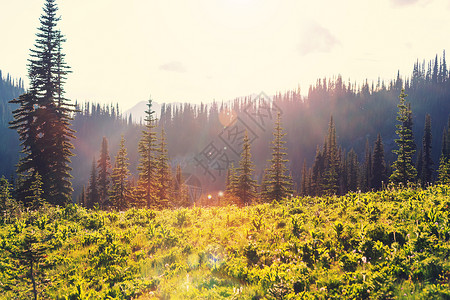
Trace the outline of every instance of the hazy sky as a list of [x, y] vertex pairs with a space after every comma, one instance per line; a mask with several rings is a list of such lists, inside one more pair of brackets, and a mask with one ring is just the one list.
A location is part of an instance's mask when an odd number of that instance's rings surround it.
[[[431, 59], [445, 49], [450, 50], [450, 2], [446, 0], [249, 0], [121, 0], [59, 0], [60, 28], [67, 39], [65, 46], [66, 60], [73, 70], [66, 83], [67, 98], [80, 101], [119, 102], [124, 110], [132, 106], [137, 102], [148, 99], [150, 94], [156, 102], [208, 102], [212, 100], [226, 100], [263, 91], [269, 94], [295, 88], [300, 85], [304, 95], [317, 78], [330, 77], [341, 74], [345, 81], [350, 79], [359, 83], [366, 79], [377, 81], [378, 77], [389, 80], [395, 77], [398, 69], [404, 75], [410, 76], [415, 59]], [[25, 79], [27, 74], [26, 64], [35, 38], [44, 0], [0, 0], [0, 70]]]

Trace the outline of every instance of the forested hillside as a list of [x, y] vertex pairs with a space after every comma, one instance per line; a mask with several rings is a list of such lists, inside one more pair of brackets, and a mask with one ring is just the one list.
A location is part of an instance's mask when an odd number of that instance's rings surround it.
[[[232, 128], [229, 120], [238, 120], [239, 130], [248, 129], [252, 136], [252, 150], [257, 180], [261, 182], [264, 169], [270, 154], [269, 146], [272, 136], [273, 119], [277, 111], [281, 112], [287, 140], [286, 146], [292, 175], [299, 191], [304, 161], [308, 169], [312, 167], [317, 147], [324, 144], [331, 115], [334, 121], [337, 141], [343, 157], [353, 148], [360, 163], [364, 164], [368, 144], [372, 152], [378, 133], [383, 140], [386, 165], [391, 165], [395, 158], [392, 151], [395, 147], [395, 129], [398, 99], [402, 86], [405, 87], [406, 99], [411, 105], [414, 138], [418, 153], [422, 143], [426, 113], [431, 116], [432, 147], [431, 152], [435, 170], [437, 169], [441, 152], [442, 132], [447, 125], [450, 108], [450, 83], [445, 58], [436, 58], [427, 64], [415, 62], [411, 75], [404, 78], [398, 74], [394, 80], [388, 81], [366, 82], [359, 84], [344, 81], [341, 76], [331, 79], [321, 79], [309, 89], [307, 96], [301, 96], [301, 91], [293, 90], [277, 94], [272, 98], [264, 95], [244, 97], [221, 103], [215, 102], [209, 105], [177, 104], [164, 104], [161, 109], [157, 132], [164, 126], [166, 134], [169, 155], [173, 169], [179, 163], [186, 173], [195, 174], [200, 178], [205, 189], [216, 190], [224, 190], [226, 169], [239, 161], [239, 155], [229, 149], [232, 145], [228, 144], [227, 161], [221, 165], [211, 166], [211, 174], [206, 174], [203, 168], [196, 163], [195, 158], [201, 156], [203, 151], [209, 147], [227, 147], [224, 137], [228, 133], [224, 127]], [[123, 133], [131, 164], [130, 170], [137, 178], [137, 145], [143, 125], [133, 123], [129, 115], [123, 117], [117, 108], [88, 103], [81, 105], [81, 112], [75, 115], [74, 128], [77, 132], [74, 163], [75, 187], [78, 192], [88, 181], [91, 162], [94, 155], [98, 157], [103, 135], [109, 140], [110, 152], [114, 156]]]
[[19, 153], [19, 145], [18, 136], [15, 131], [8, 129], [8, 122], [13, 119], [12, 111], [18, 107], [8, 102], [24, 92], [23, 81], [20, 79], [13, 79], [8, 73], [5, 78], [0, 69], [0, 175], [10, 176], [15, 172], [15, 168], [14, 164], [18, 161]]
[[[185, 173], [195, 174], [200, 178], [205, 189], [224, 190], [226, 169], [230, 166], [230, 162], [237, 163], [239, 156], [228, 150], [229, 162], [223, 165], [224, 169], [213, 170], [214, 179], [197, 166], [194, 159], [210, 144], [224, 146], [223, 135], [225, 126], [229, 125], [230, 120], [239, 119], [244, 127], [253, 132], [253, 156], [256, 166], [256, 175], [259, 183], [269, 155], [269, 146], [275, 110], [282, 113], [283, 125], [287, 133], [287, 148], [291, 171], [296, 185], [300, 190], [303, 162], [308, 168], [312, 167], [317, 146], [322, 146], [327, 133], [330, 117], [333, 116], [338, 143], [344, 154], [354, 149], [360, 162], [364, 164], [366, 145], [373, 147], [378, 133], [382, 136], [387, 166], [394, 161], [395, 118], [400, 90], [404, 85], [413, 115], [413, 129], [417, 150], [421, 146], [426, 114], [431, 115], [432, 147], [432, 157], [436, 171], [441, 151], [442, 133], [447, 124], [450, 107], [450, 81], [445, 59], [437, 57], [428, 64], [415, 62], [412, 74], [404, 78], [398, 74], [396, 79], [389, 81], [366, 82], [359, 84], [344, 81], [341, 76], [331, 79], [321, 79], [309, 89], [307, 96], [302, 96], [300, 90], [292, 90], [269, 97], [250, 96], [219, 103], [215, 102], [209, 105], [179, 104], [162, 104], [157, 132], [164, 126], [167, 138], [168, 152], [173, 170], [178, 163], [182, 166]], [[94, 156], [98, 157], [103, 136], [109, 140], [110, 154], [116, 154], [121, 134], [124, 136], [131, 164], [130, 170], [136, 178], [138, 160], [137, 145], [143, 125], [133, 121], [131, 115], [123, 115], [118, 105], [100, 105], [96, 103], [77, 104], [79, 111], [74, 115], [73, 128], [76, 132], [73, 168], [75, 195], [79, 195], [83, 185], [87, 185], [91, 162]], [[2, 141], [0, 145], [1, 161], [0, 173], [11, 177], [18, 159], [18, 142], [16, 133], [6, 127], [12, 118], [12, 105], [7, 102], [23, 92], [23, 84], [20, 80], [16, 83], [8, 76], [0, 84], [0, 128]], [[251, 113], [260, 118], [265, 115], [263, 127], [250, 118]]]

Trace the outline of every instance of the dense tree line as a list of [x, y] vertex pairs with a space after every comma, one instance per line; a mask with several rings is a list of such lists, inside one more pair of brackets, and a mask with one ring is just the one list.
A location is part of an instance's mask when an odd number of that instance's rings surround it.
[[[204, 190], [223, 190], [232, 165], [238, 167], [242, 145], [224, 145], [225, 130], [234, 127], [233, 122], [239, 122], [247, 130], [252, 150], [254, 180], [265, 190], [264, 178], [270, 175], [265, 168], [271, 153], [272, 132], [278, 111], [282, 116], [286, 136], [285, 153], [289, 161], [286, 165], [294, 190], [308, 194], [341, 194], [351, 190], [380, 189], [394, 171], [393, 164], [398, 155], [391, 150], [397, 149], [395, 128], [398, 97], [404, 87], [410, 113], [405, 124], [409, 122], [414, 143], [413, 166], [418, 175], [413, 177], [423, 185], [436, 180], [445, 169], [446, 156], [441, 143], [442, 130], [448, 125], [446, 112], [450, 111], [450, 80], [444, 53], [441, 59], [437, 56], [429, 62], [414, 63], [412, 75], [405, 79], [398, 73], [394, 80], [358, 84], [343, 80], [341, 76], [330, 79], [320, 79], [310, 88], [305, 98], [298, 89], [275, 95], [271, 101], [262, 97], [249, 96], [226, 102], [214, 102], [210, 104], [163, 104], [159, 117], [151, 126], [159, 136], [164, 128], [164, 142], [151, 146], [162, 147], [168, 152], [153, 163], [157, 165], [166, 164], [173, 178], [177, 164], [183, 167], [181, 173], [195, 174], [200, 180]], [[106, 176], [112, 175], [113, 161], [110, 169], [99, 169], [107, 163], [106, 157], [99, 152], [99, 145], [104, 136], [112, 153], [117, 153], [123, 135], [129, 164], [130, 179], [135, 186], [141, 180], [143, 147], [140, 133], [149, 126], [144, 119], [135, 124], [131, 115], [123, 115], [118, 105], [102, 105], [95, 103], [77, 103], [75, 111], [64, 98], [64, 80], [68, 71], [62, 50], [64, 38], [56, 27], [57, 21], [54, 1], [48, 1], [42, 23], [30, 61], [31, 86], [29, 92], [7, 105], [17, 110], [19, 103], [23, 107], [16, 112], [15, 128], [21, 130], [26, 119], [20, 119], [35, 102], [43, 106], [35, 116], [42, 125], [63, 128], [63, 139], [47, 142], [53, 133], [49, 133], [38, 144], [53, 144], [52, 149], [41, 148], [48, 152], [63, 153], [60, 157], [54, 156], [55, 162], [39, 162], [41, 155], [34, 156], [32, 148], [24, 149], [24, 156], [19, 163], [22, 176], [18, 180], [30, 187], [34, 179], [33, 169], [42, 177], [44, 196], [60, 189], [67, 199], [73, 183], [76, 199], [85, 190], [84, 196], [89, 194], [88, 183], [92, 174], [92, 166], [96, 165], [99, 205], [107, 201]], [[10, 177], [18, 158], [16, 151], [11, 152], [12, 146], [2, 150], [2, 173]], [[210, 159], [206, 152], [207, 147], [218, 152], [223, 161], [214, 161], [208, 166], [202, 165], [199, 156]], [[76, 132], [77, 140], [73, 140], [75, 155], [69, 165], [71, 128]], [[52, 80], [46, 83], [42, 66], [51, 62]], [[0, 129], [3, 133], [12, 115], [0, 114]], [[46, 31], [51, 32], [48, 42], [52, 45], [51, 50], [43, 47]], [[57, 164], [61, 164], [51, 170], [41, 166]], [[22, 142], [28, 139], [26, 131], [22, 131]], [[20, 79], [15, 85], [20, 89], [23, 84]], [[31, 166], [29, 161], [36, 161], [36, 166]], [[73, 179], [68, 176], [71, 166]], [[50, 57], [48, 61], [42, 60], [43, 56]], [[8, 76], [5, 82], [13, 82]], [[50, 118], [53, 122], [41, 122]], [[242, 141], [242, 135], [234, 140]], [[53, 180], [59, 176], [65, 180]], [[44, 128], [37, 124], [35, 128]]]
[[19, 145], [17, 133], [8, 128], [10, 122], [13, 118], [12, 111], [17, 108], [16, 105], [9, 103], [9, 100], [13, 99], [24, 93], [24, 88], [22, 79], [13, 79], [8, 73], [5, 78], [0, 69], [0, 167], [0, 176], [3, 175], [9, 177], [15, 172], [14, 162], [17, 162], [19, 157]]

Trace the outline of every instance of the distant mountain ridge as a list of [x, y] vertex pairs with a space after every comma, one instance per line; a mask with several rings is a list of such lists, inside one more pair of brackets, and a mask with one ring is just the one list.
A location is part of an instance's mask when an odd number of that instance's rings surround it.
[[[147, 109], [147, 105], [148, 101], [140, 101], [131, 108], [126, 111], [125, 111], [124, 115], [128, 117], [131, 115], [133, 122], [138, 123], [144, 122], [145, 118], [145, 112]], [[159, 118], [161, 111], [161, 107], [162, 105], [158, 103], [153, 101], [152, 103], [152, 107], [155, 112], [155, 118]]]

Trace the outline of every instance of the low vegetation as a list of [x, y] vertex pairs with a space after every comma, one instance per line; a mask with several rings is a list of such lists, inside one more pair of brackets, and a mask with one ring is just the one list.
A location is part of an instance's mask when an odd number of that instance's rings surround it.
[[198, 207], [157, 211], [142, 209], [130, 209], [122, 212], [91, 210], [72, 205], [64, 207], [44, 206], [36, 210], [23, 211], [8, 202], [9, 211], [2, 214], [0, 230], [0, 292], [5, 299], [31, 299], [34, 293], [41, 299], [275, 299], [343, 298], [352, 299], [371, 298], [375, 299], [406, 298], [426, 299], [450, 297], [450, 231], [449, 220], [450, 186], [438, 185], [425, 190], [412, 187], [368, 193], [351, 193], [343, 197], [294, 198], [283, 201], [242, 207]]

